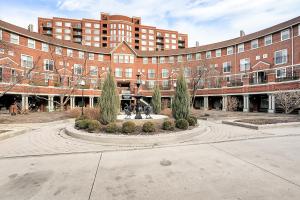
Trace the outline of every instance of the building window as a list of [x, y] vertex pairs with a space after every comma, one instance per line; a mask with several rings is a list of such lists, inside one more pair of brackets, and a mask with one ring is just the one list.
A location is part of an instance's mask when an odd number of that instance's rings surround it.
[[183, 58], [181, 55], [179, 56], [177, 56], [177, 62], [182, 62], [183, 61], [182, 57]]
[[238, 46], [238, 53], [244, 52], [244, 43], [240, 44]]
[[15, 34], [12, 34], [11, 32], [10, 37], [10, 43], [17, 44], [19, 44], [19, 36]]
[[62, 26], [62, 22], [55, 22], [55, 25], [58, 26]]
[[200, 53], [196, 53], [195, 58], [196, 56], [196, 60], [200, 60], [201, 58], [201, 54]]
[[251, 43], [251, 49], [255, 49], [259, 47], [258, 44], [258, 39], [254, 40], [252, 40]]
[[143, 64], [148, 64], [148, 58], [143, 58]]
[[206, 59], [210, 59], [211, 57], [211, 51], [207, 51], [209, 52], [206, 52]]
[[184, 76], [186, 77], [190, 77], [191, 75], [191, 68], [189, 67], [185, 67], [184, 70]]
[[32, 68], [33, 66], [33, 58], [32, 56], [24, 55], [22, 53], [21, 58], [21, 66], [27, 68]]
[[98, 61], [99, 61], [103, 62], [104, 58], [105, 57], [101, 54], [98, 54]]
[[115, 68], [115, 77], [119, 77], [118, 78], [122, 77], [122, 69], [120, 68]]
[[272, 43], [272, 35], [267, 35], [269, 36], [265, 36], [264, 41], [265, 46], [271, 45]]
[[93, 53], [89, 53], [88, 56], [89, 60], [94, 60], [94, 54]]
[[98, 74], [98, 67], [96, 66], [90, 66], [90, 75], [93, 76], [97, 76]]
[[286, 40], [290, 38], [290, 30], [288, 29], [286, 30], [281, 31], [281, 41], [282, 41]]
[[124, 62], [127, 63], [131, 62], [130, 61], [129, 58], [130, 60], [130, 56], [129, 55], [125, 55], [124, 58], [125, 58]]
[[157, 58], [156, 57], [152, 57], [152, 64], [156, 64], [157, 62]]
[[165, 57], [160, 57], [159, 60], [159, 62], [162, 63], [160, 64], [165, 63]]
[[60, 47], [56, 47], [55, 49], [55, 53], [58, 55], [62, 55], [62, 48]]
[[78, 52], [78, 56], [80, 59], [84, 59], [84, 52], [80, 51]]
[[148, 78], [155, 78], [155, 70], [153, 69], [148, 69]]
[[275, 52], [274, 55], [274, 61], [275, 65], [283, 64], [287, 63], [288, 56], [287, 53], [287, 49], [283, 49], [285, 50], [280, 50]]
[[0, 28], [0, 39], [1, 41], [3, 37], [2, 34], [2, 30]]
[[148, 87], [149, 89], [153, 89], [155, 85], [155, 81], [151, 80], [149, 80], [148, 83]]
[[298, 26], [298, 34], [300, 37], [300, 23]]
[[45, 59], [44, 60], [44, 70], [47, 71], [53, 71], [54, 67], [54, 61], [53, 60]]
[[18, 80], [16, 79], [17, 77], [16, 70], [15, 69], [11, 69], [11, 82], [15, 82], [14, 83]]
[[174, 56], [170, 56], [169, 59], [169, 63], [174, 63]]
[[3, 82], [3, 69], [4, 68], [0, 67], [0, 82]]
[[49, 51], [49, 45], [48, 44], [42, 43], [42, 51], [47, 52]]
[[130, 57], [130, 63], [133, 64], [134, 62], [134, 55], [130, 55], [129, 59]]
[[132, 68], [126, 68], [125, 71], [125, 77], [128, 78], [132, 78]]
[[192, 60], [192, 54], [188, 54], [187, 57], [188, 62], [189, 61]]
[[82, 75], [82, 71], [83, 73], [82, 69], [82, 65], [78, 64], [74, 64], [74, 74], [77, 75]]
[[233, 53], [233, 47], [227, 47], [227, 55], [232, 55]]
[[286, 76], [286, 68], [278, 68], [280, 69], [276, 69], [276, 78], [285, 78]]
[[29, 39], [28, 40], [28, 46], [29, 48], [33, 48], [34, 50], [35, 46], [35, 40]]
[[250, 69], [250, 59], [248, 58], [244, 58], [246, 59], [241, 59], [240, 62], [240, 71], [245, 71]]
[[220, 49], [216, 50], [215, 54], [216, 52], [216, 57], [221, 57], [221, 49]]
[[73, 57], [73, 50], [69, 49], [67, 49], [67, 56], [69, 57]]
[[162, 80], [162, 87], [164, 88], [168, 88], [169, 86], [169, 80]]
[[226, 72], [224, 73], [229, 72], [231, 71], [231, 62], [224, 62], [223, 65], [223, 72]]
[[162, 69], [162, 78], [168, 78], [169, 76], [169, 70], [167, 69]]

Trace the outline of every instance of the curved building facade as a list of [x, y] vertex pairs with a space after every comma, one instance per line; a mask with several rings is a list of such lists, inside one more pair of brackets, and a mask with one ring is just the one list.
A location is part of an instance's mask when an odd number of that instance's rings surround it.
[[[137, 79], [136, 75], [140, 73], [142, 82], [140, 93], [147, 96], [146, 101], [150, 101], [154, 85], [158, 84], [161, 89], [163, 101], [166, 105], [170, 103], [176, 86], [176, 78], [179, 72], [183, 70], [188, 82], [191, 94], [195, 94], [194, 106], [198, 108], [227, 110], [227, 98], [233, 95], [239, 99], [239, 110], [246, 112], [253, 111], [271, 112], [280, 111], [276, 108], [274, 93], [281, 91], [298, 91], [300, 87], [300, 16], [290, 20], [251, 34], [225, 41], [197, 47], [159, 51], [143, 51], [133, 48], [126, 42], [122, 42], [113, 48], [108, 48], [86, 46], [69, 41], [60, 40], [21, 28], [0, 20], [0, 39], [1, 43], [0, 56], [0, 92], [2, 96], [0, 100], [0, 110], [10, 109], [12, 104], [18, 104], [23, 110], [34, 109], [42, 111], [51, 111], [58, 109], [58, 105], [64, 105], [66, 109], [82, 105], [82, 93], [85, 105], [93, 107], [101, 94], [101, 85], [110, 69], [115, 76], [122, 106], [130, 103], [132, 94], [137, 93], [136, 83]], [[84, 85], [79, 84], [84, 80]]]

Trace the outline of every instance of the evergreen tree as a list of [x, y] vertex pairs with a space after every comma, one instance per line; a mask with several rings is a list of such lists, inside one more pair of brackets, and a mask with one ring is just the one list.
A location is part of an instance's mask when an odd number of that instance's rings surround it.
[[154, 89], [152, 97], [152, 101], [153, 113], [158, 114], [161, 112], [161, 93], [158, 85], [156, 85]]
[[178, 78], [177, 79], [176, 86], [175, 95], [173, 99], [172, 108], [172, 114], [175, 119], [185, 119], [189, 116], [190, 102], [190, 95], [189, 93], [187, 84], [182, 72], [181, 72]]
[[104, 82], [102, 90], [102, 94], [101, 94], [99, 106], [100, 106], [100, 122], [103, 124], [108, 124], [108, 123], [116, 121], [119, 110], [120, 105], [119, 104], [119, 99], [114, 78], [111, 73], [112, 72], [109, 72]]

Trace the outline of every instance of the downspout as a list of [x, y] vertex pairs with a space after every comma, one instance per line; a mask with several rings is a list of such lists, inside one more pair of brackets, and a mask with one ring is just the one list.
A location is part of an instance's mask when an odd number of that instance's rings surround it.
[[292, 61], [292, 78], [294, 74], [294, 37], [293, 26], [291, 26], [291, 38], [292, 36], [291, 44], [292, 58], [291, 57]]

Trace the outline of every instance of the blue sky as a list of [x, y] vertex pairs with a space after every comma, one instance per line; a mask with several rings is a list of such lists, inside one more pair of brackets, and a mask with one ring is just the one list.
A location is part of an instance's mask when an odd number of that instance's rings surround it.
[[173, 29], [189, 35], [189, 46], [194, 46], [197, 40], [201, 44], [217, 42], [239, 36], [239, 30], [243, 29], [246, 33], [251, 33], [278, 23], [291, 19], [300, 15], [300, 0], [197, 0], [170, 0], [166, 1], [158, 0], [0, 0], [0, 19], [24, 27], [31, 23], [35, 25], [35, 31], [37, 28], [37, 17], [48, 17], [85, 18], [100, 19], [100, 12], [107, 12], [111, 14], [119, 14], [131, 16], [140, 16], [142, 19], [142, 24], [154, 26], [166, 29]]

